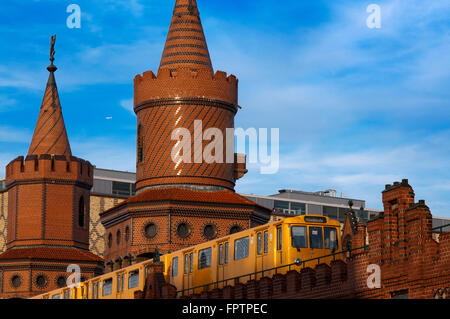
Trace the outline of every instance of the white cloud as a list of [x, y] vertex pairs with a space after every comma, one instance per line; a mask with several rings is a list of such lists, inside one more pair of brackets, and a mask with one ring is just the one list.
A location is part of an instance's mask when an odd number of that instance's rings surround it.
[[120, 102], [120, 106], [126, 110], [130, 112], [134, 115], [135, 114], [133, 109], [134, 105], [134, 100], [132, 99], [128, 99], [124, 100], [121, 100]]

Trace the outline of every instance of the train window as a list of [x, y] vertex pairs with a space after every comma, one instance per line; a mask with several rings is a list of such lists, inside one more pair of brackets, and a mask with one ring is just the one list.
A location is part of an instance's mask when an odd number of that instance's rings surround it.
[[121, 280], [121, 291], [124, 291], [124, 285], [125, 279], [125, 275], [123, 272]]
[[112, 294], [113, 280], [112, 278], [108, 278], [103, 281], [103, 287], [102, 296], [107, 296]]
[[190, 253], [190, 257], [189, 255], [190, 261], [190, 265], [189, 269], [190, 268], [189, 270], [191, 274], [193, 271], [193, 257], [194, 259], [193, 253]]
[[304, 226], [293, 226], [291, 227], [292, 239], [292, 246], [296, 248], [307, 248], [307, 238], [306, 227]]
[[219, 245], [219, 265], [222, 265], [223, 263], [223, 245], [221, 245], [223, 244]]
[[336, 228], [326, 227], [324, 229], [325, 249], [334, 249], [334, 250], [338, 249], [337, 229]]
[[128, 289], [129, 289], [133, 288], [138, 287], [139, 283], [139, 270], [135, 270], [128, 273]]
[[176, 277], [178, 273], [178, 257], [174, 257], [172, 261], [172, 277]]
[[202, 269], [207, 268], [211, 266], [212, 248], [205, 248], [207, 249], [200, 250], [198, 254], [198, 269]]
[[262, 235], [261, 233], [257, 233], [257, 253], [258, 255], [262, 254]]
[[64, 299], [70, 299], [71, 294], [70, 290], [65, 290], [64, 293]]
[[52, 299], [60, 299], [61, 297], [61, 295], [60, 294], [56, 294], [52, 296]]
[[310, 248], [315, 249], [323, 249], [323, 248], [322, 227], [309, 227], [310, 247]]
[[268, 253], [268, 231], [265, 231], [264, 234], [264, 253]]
[[277, 250], [281, 250], [282, 248], [282, 229], [283, 228], [279, 227], [277, 229]]
[[228, 263], [229, 249], [229, 243], [227, 242], [226, 241], [225, 246], [224, 259], [224, 263], [226, 264]]
[[189, 256], [187, 253], [184, 257], [185, 261], [184, 262], [184, 273], [187, 274], [188, 274], [189, 266]]
[[243, 259], [248, 257], [249, 255], [249, 238], [248, 236], [246, 237], [235, 240], [234, 251], [234, 259], [237, 260]]
[[118, 274], [117, 277], [117, 292], [120, 292], [121, 290], [121, 274]]

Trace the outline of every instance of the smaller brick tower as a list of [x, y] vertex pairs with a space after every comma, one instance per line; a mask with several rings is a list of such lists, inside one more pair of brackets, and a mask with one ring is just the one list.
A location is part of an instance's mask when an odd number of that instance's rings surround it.
[[[53, 65], [53, 53], [50, 59], [52, 63], [47, 69], [50, 73], [39, 115], [27, 157], [20, 156], [9, 163], [6, 168], [6, 183], [9, 195], [7, 249], [0, 257], [0, 297], [28, 297], [66, 285], [67, 266], [75, 263], [81, 267], [82, 277], [87, 279], [102, 271], [103, 259], [89, 252], [89, 208], [90, 190], [93, 184], [93, 166], [88, 162], [72, 156], [63, 118], [54, 73], [58, 69]], [[52, 36], [52, 49], [55, 42]]]

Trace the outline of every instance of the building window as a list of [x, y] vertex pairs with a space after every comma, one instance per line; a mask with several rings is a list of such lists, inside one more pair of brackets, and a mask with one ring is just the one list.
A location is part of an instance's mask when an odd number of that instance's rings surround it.
[[241, 231], [241, 227], [239, 225], [235, 225], [231, 227], [229, 233], [232, 234], [237, 233]]
[[128, 242], [130, 237], [130, 230], [129, 226], [126, 226], [125, 233], [125, 241]]
[[209, 224], [205, 226], [203, 230], [203, 234], [205, 238], [210, 240], [215, 238], [217, 235], [217, 227], [213, 224]]
[[211, 266], [212, 248], [205, 248], [207, 249], [200, 250], [198, 254], [198, 269], [202, 269], [207, 268]]
[[177, 228], [177, 232], [178, 236], [182, 238], [186, 238], [190, 235], [191, 231], [191, 230], [188, 224], [184, 222], [182, 223], [180, 223]]
[[46, 276], [44, 275], [38, 275], [36, 278], [36, 286], [40, 288], [42, 288], [46, 287], [48, 280]]
[[292, 202], [290, 202], [290, 212], [296, 215], [305, 215], [306, 213], [306, 205], [302, 203]]
[[112, 233], [109, 233], [108, 238], [108, 247], [111, 248], [112, 246], [113, 241], [113, 237]]
[[144, 228], [144, 232], [146, 237], [148, 238], [152, 238], [156, 236], [157, 232], [157, 226], [153, 223], [148, 223]]
[[82, 196], [79, 201], [78, 219], [79, 228], [80, 227], [84, 227], [85, 215], [85, 204], [84, 199]]
[[120, 245], [121, 239], [121, 232], [119, 229], [116, 234], [116, 241], [117, 245]]
[[20, 275], [14, 275], [11, 279], [11, 283], [14, 288], [18, 288], [21, 284], [22, 283], [22, 279]]
[[335, 220], [339, 219], [338, 218], [338, 211], [337, 207], [335, 207], [323, 206], [323, 215]]
[[143, 132], [142, 125], [139, 125], [138, 127], [137, 140], [137, 159], [138, 163], [139, 163], [143, 161]]
[[57, 279], [56, 283], [58, 288], [61, 288], [66, 286], [66, 278], [63, 276], [59, 276]]
[[246, 237], [235, 240], [234, 253], [234, 260], [238, 260], [246, 258], [249, 256], [249, 238], [248, 236]]
[[127, 196], [134, 195], [135, 193], [135, 184], [130, 183], [113, 181], [112, 184], [112, 194], [116, 195]]

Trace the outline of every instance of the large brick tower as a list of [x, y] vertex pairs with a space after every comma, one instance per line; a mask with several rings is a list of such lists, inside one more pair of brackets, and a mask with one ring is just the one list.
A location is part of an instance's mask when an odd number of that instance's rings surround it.
[[[234, 189], [235, 181], [244, 167], [234, 165], [234, 148], [231, 149], [232, 154], [227, 154], [225, 140], [226, 128], [234, 128], [234, 117], [237, 111], [238, 81], [234, 75], [227, 76], [226, 72], [218, 71], [214, 74], [196, 2], [195, 0], [177, 0], [157, 76], [151, 70], [135, 77], [134, 85], [135, 91], [134, 99], [138, 130], [137, 155], [137, 181], [136, 188], [138, 192], [152, 186], [183, 185], [192, 185], [196, 189]], [[207, 163], [202, 156], [202, 151], [210, 141], [194, 131], [194, 126], [200, 134], [211, 128], [219, 129], [222, 134], [222, 147], [218, 152], [223, 154], [223, 162]], [[171, 153], [178, 141], [171, 139], [171, 134], [178, 128], [188, 129], [191, 137], [191, 163], [173, 161]]]
[[[200, 18], [196, 0], [177, 0], [162, 56], [157, 76], [150, 70], [134, 78], [134, 107], [137, 117], [137, 195], [102, 213], [100, 219], [106, 230], [106, 241], [105, 258], [108, 270], [116, 269], [143, 258], [151, 257], [157, 247], [162, 253], [176, 250], [247, 228], [268, 222], [270, 210], [234, 193], [235, 181], [246, 173], [245, 155], [234, 153], [234, 148], [226, 145], [227, 128], [234, 129], [234, 117], [238, 109], [238, 79], [221, 71], [214, 73]], [[190, 149], [190, 161], [182, 159], [173, 160], [173, 150], [180, 146], [187, 146], [180, 154], [184, 156], [185, 149]], [[178, 130], [183, 130], [183, 139], [174, 134]], [[212, 161], [205, 155], [211, 148]]]
[[93, 166], [88, 162], [72, 156], [64, 122], [54, 74], [57, 68], [53, 64], [53, 53], [51, 57], [52, 64], [47, 68], [50, 73], [36, 126], [26, 158], [20, 156], [9, 163], [6, 168], [6, 183], [8, 190], [8, 232], [7, 249], [0, 257], [0, 297], [28, 297], [66, 285], [67, 267], [71, 264], [78, 264], [81, 268], [81, 276], [87, 279], [102, 271], [103, 259], [89, 252], [89, 208], [90, 190], [93, 184]]

